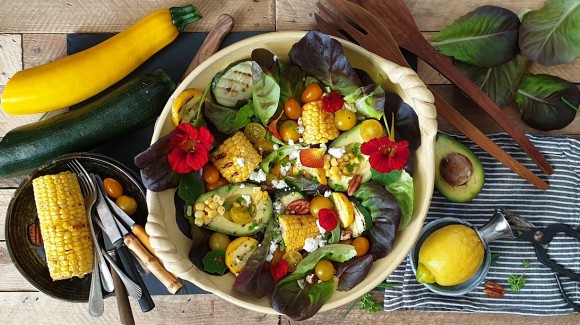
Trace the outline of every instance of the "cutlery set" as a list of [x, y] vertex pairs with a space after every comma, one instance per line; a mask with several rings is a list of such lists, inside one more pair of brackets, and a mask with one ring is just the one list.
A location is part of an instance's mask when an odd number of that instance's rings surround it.
[[[524, 134], [495, 103], [472, 82], [432, 47], [420, 32], [403, 0], [378, 1], [372, 0], [361, 0], [352, 2], [348, 0], [327, 0], [327, 2], [341, 13], [341, 17], [319, 2], [318, 6], [322, 13], [330, 18], [334, 23], [324, 19], [319, 14], [315, 14], [316, 23], [321, 31], [327, 34], [344, 39], [352, 38], [362, 47], [402, 66], [409, 66], [400, 51], [399, 46], [413, 53], [435, 68], [458, 87], [494, 119], [515, 141], [529, 156], [544, 173], [549, 175], [554, 171], [546, 159]], [[487, 152], [514, 172], [541, 190], [548, 190], [548, 184], [507, 153], [491, 140], [430, 87], [435, 99], [435, 105], [439, 114]], [[339, 29], [334, 26], [338, 25]]]
[[102, 316], [104, 310], [103, 291], [110, 293], [114, 291], [117, 298], [121, 320], [125, 325], [134, 323], [128, 300], [128, 296], [138, 300], [141, 310], [145, 312], [152, 310], [155, 305], [135, 263], [140, 262], [165, 285], [169, 292], [174, 293], [181, 289], [182, 285], [177, 278], [166, 270], [159, 261], [131, 232], [139, 232], [141, 227], [109, 198], [104, 190], [100, 176], [88, 172], [76, 159], [67, 164], [71, 170], [76, 173], [84, 196], [91, 227], [95, 247], [94, 254], [95, 264], [91, 280], [91, 286], [89, 296], [89, 315], [96, 317]]

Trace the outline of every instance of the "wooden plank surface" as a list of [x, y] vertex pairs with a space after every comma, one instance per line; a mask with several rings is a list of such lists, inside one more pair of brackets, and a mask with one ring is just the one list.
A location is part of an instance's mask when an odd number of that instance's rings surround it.
[[[117, 32], [124, 29], [154, 9], [186, 4], [192, 1], [97, 0], [88, 2], [80, 0], [56, 1], [22, 1], [0, 0], [0, 64], [0, 94], [9, 78], [18, 70], [49, 62], [66, 54], [66, 33], [79, 32]], [[320, 314], [304, 322], [295, 322], [284, 316], [260, 314], [236, 306], [214, 295], [154, 296], [157, 308], [148, 313], [141, 313], [135, 301], [131, 301], [137, 323], [150, 324], [322, 324], [490, 324], [501, 323], [529, 325], [542, 324], [579, 324], [580, 314], [555, 317], [535, 317], [501, 314], [487, 314], [402, 311], [372, 314], [354, 309], [344, 316], [348, 305]], [[88, 315], [86, 304], [73, 304], [53, 299], [35, 290], [19, 273], [8, 256], [4, 231], [0, 231], [0, 319], [7, 324], [118, 324], [118, 317], [114, 297], [105, 300], [106, 313], [102, 318], [94, 319]], [[236, 21], [235, 31], [307, 30], [314, 28], [315, 0], [224, 0], [220, 1], [200, 0], [193, 3], [206, 15], [204, 19], [190, 27], [187, 31], [208, 31], [212, 26], [221, 13], [230, 13]], [[439, 30], [460, 16], [484, 3], [480, 0], [406, 0], [420, 28], [427, 36]], [[486, 133], [501, 132], [499, 128], [469, 100], [435, 71], [419, 62], [419, 75]], [[554, 74], [576, 83], [580, 83], [580, 58], [571, 64], [547, 68], [531, 65], [531, 72]], [[4, 229], [6, 212], [13, 193], [24, 177], [0, 180], [0, 230]], [[0, 138], [14, 127], [37, 120], [41, 115], [11, 116], [0, 110]], [[494, 4], [519, 12], [525, 8], [538, 9], [544, 1], [530, 0], [504, 1], [500, 0], [487, 0], [485, 4]], [[567, 127], [547, 134], [561, 134], [580, 139], [580, 117]], [[521, 121], [516, 107], [508, 106], [506, 112], [524, 132], [537, 134], [542, 133], [527, 126]], [[455, 131], [453, 127], [439, 117], [440, 130]], [[375, 300], [380, 301], [382, 297], [380, 293], [375, 293]]]

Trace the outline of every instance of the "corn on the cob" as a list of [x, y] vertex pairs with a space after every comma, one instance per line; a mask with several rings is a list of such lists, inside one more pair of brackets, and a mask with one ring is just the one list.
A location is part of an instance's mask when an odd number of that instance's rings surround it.
[[76, 175], [70, 172], [63, 172], [58, 174], [41, 176], [33, 180], [33, 191], [46, 255], [46, 259], [50, 275], [53, 280], [69, 279], [76, 276], [81, 278], [88, 273], [92, 272], [93, 266], [93, 245], [88, 216], [85, 208], [84, 201]]
[[243, 133], [239, 131], [227, 139], [212, 152], [210, 156], [210, 160], [216, 167], [219, 171], [221, 175], [231, 183], [243, 182], [248, 178], [250, 174], [258, 165], [261, 161], [261, 157], [253, 146]]
[[354, 176], [359, 170], [361, 159], [355, 154], [351, 152], [344, 153], [340, 158], [335, 158], [325, 153], [324, 160], [324, 166], [325, 176], [339, 182], [341, 178]]
[[280, 229], [287, 251], [294, 250], [298, 251], [303, 249], [306, 238], [316, 238], [320, 233], [319, 229], [316, 223], [317, 218], [311, 215], [280, 215], [279, 218]]
[[316, 101], [305, 104], [303, 107], [301, 119], [305, 131], [302, 133], [303, 143], [308, 144], [326, 143], [329, 141], [334, 139], [339, 136], [339, 131], [336, 126], [334, 120], [334, 114], [326, 111], [322, 107], [322, 101]]

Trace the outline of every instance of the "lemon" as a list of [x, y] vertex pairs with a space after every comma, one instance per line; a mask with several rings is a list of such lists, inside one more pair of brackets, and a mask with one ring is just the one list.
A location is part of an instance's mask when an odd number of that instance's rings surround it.
[[343, 228], [350, 226], [354, 220], [354, 205], [350, 202], [345, 194], [337, 192], [332, 192], [331, 197], [336, 209]]
[[196, 89], [190, 88], [184, 90], [177, 96], [172, 104], [171, 117], [173, 124], [177, 125], [183, 122], [184, 118], [188, 117], [188, 116], [197, 114], [196, 111], [199, 107], [200, 102], [204, 94], [200, 91]]
[[478, 235], [472, 228], [459, 224], [454, 224], [443, 227], [433, 232], [423, 243], [419, 252], [418, 265], [416, 277], [419, 283], [437, 283], [442, 286], [451, 286], [465, 282], [475, 274], [483, 263], [484, 253], [484, 247]]

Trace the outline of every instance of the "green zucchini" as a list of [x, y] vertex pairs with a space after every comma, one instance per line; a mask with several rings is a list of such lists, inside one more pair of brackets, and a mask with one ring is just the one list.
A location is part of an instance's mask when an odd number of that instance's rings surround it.
[[227, 107], [234, 107], [240, 101], [245, 101], [252, 97], [252, 87], [253, 83], [252, 78], [252, 60], [245, 60], [240, 62], [236, 62], [230, 65], [223, 71], [217, 74], [212, 81], [211, 87], [212, 95], [217, 104]]
[[9, 131], [0, 142], [0, 178], [12, 177], [26, 174], [48, 161], [66, 153], [88, 150], [108, 140], [128, 134], [142, 128], [158, 116], [175, 88], [175, 85], [164, 71], [160, 70], [151, 75], [144, 75], [135, 77], [117, 87], [106, 94], [80, 107], [45, 120], [21, 126]]

